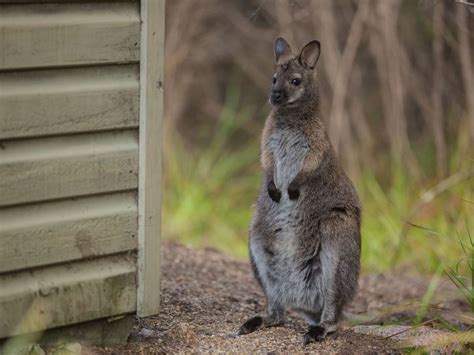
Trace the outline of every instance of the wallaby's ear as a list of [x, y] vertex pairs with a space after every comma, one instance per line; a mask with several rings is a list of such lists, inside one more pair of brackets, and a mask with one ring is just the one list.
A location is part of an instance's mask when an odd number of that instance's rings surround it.
[[316, 40], [314, 40], [305, 45], [300, 54], [299, 58], [299, 62], [304, 66], [310, 69], [314, 69], [315, 66], [319, 58], [320, 54], [320, 42]]
[[274, 47], [274, 51], [276, 63], [283, 63], [290, 59], [292, 55], [291, 49], [289, 45], [283, 38], [280, 37], [275, 40]]

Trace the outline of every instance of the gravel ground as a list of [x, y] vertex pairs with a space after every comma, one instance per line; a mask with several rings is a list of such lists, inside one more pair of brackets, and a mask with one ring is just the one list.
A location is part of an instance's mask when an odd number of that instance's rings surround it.
[[[289, 321], [285, 326], [263, 329], [251, 334], [237, 337], [236, 332], [245, 320], [263, 310], [265, 303], [261, 292], [252, 276], [249, 264], [221, 254], [213, 250], [195, 250], [171, 243], [164, 243], [162, 254], [162, 307], [159, 315], [141, 320], [125, 346], [82, 349], [87, 353], [162, 353], [195, 352], [294, 353], [399, 353], [396, 340], [376, 335], [372, 327], [350, 327], [348, 322], [342, 325], [342, 329], [318, 344], [301, 345], [306, 328], [304, 323], [296, 314], [290, 314]], [[358, 295], [349, 309], [352, 314], [366, 317], [366, 324], [378, 324], [406, 319], [415, 313], [414, 305], [423, 295], [430, 280], [404, 272], [390, 275], [365, 275], [361, 277]], [[442, 283], [436, 294], [441, 299], [449, 299], [453, 290], [448, 283]], [[460, 312], [468, 310], [468, 305], [455, 299], [451, 304]], [[426, 320], [432, 315], [428, 312]]]

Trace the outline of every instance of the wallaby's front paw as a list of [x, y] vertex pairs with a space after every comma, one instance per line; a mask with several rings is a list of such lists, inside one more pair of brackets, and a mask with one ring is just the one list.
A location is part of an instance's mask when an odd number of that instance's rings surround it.
[[304, 340], [303, 341], [304, 345], [306, 345], [312, 342], [319, 342], [323, 340], [325, 338], [326, 334], [325, 328], [317, 325], [313, 326], [311, 326], [308, 331], [304, 336]]
[[278, 203], [280, 201], [281, 197], [281, 193], [277, 188], [273, 180], [267, 186], [268, 193], [271, 199], [276, 202]]
[[295, 182], [293, 181], [288, 187], [288, 195], [290, 200], [295, 200], [299, 198], [300, 192], [299, 193], [299, 188]]
[[240, 328], [238, 332], [238, 336], [243, 335], [251, 333], [255, 331], [262, 326], [263, 322], [263, 321], [262, 317], [258, 316], [251, 318], [244, 323]]
[[299, 190], [294, 190], [289, 188], [288, 191], [288, 195], [290, 200], [297, 200], [299, 197]]

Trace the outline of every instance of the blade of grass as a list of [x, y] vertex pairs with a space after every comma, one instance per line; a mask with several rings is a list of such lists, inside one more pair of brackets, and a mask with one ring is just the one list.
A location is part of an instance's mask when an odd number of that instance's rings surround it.
[[422, 326], [432, 323], [440, 318], [438, 317], [431, 319], [413, 326], [411, 327], [398, 332], [385, 337], [384, 338], [384, 339], [388, 339], [404, 333]]
[[424, 317], [425, 317], [428, 306], [430, 303], [439, 284], [441, 279], [440, 275], [442, 272], [442, 267], [441, 264], [435, 274], [430, 281], [430, 282], [421, 302], [421, 305], [418, 310], [416, 315], [415, 324], [419, 324]]

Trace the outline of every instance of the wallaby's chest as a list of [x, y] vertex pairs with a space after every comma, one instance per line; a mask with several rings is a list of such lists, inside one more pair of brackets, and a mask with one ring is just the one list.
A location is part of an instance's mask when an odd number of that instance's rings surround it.
[[282, 191], [287, 190], [288, 186], [294, 179], [301, 169], [304, 161], [309, 151], [309, 145], [306, 137], [302, 131], [295, 129], [286, 129], [282, 128], [273, 130], [269, 138], [269, 146], [274, 162], [274, 181], [277, 188]]

